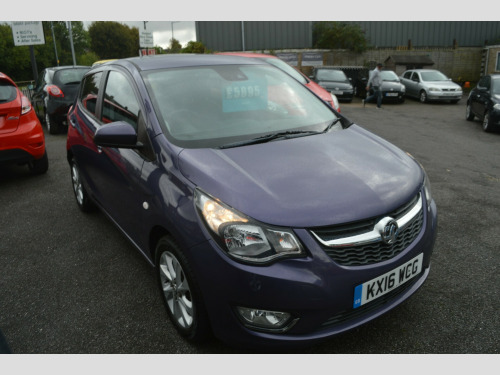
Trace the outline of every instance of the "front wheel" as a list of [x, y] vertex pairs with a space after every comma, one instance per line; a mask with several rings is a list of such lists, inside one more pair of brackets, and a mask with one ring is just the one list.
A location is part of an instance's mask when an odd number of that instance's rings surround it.
[[425, 91], [423, 90], [422, 90], [419, 95], [419, 99], [421, 103], [426, 103], [428, 99], [427, 100], [427, 95]]
[[473, 112], [472, 113], [471, 104], [469, 103], [467, 103], [466, 110], [466, 120], [469, 121], [473, 121], [475, 116]]
[[486, 132], [490, 132], [491, 130], [490, 118], [490, 114], [488, 110], [484, 115], [482, 126], [484, 131]]
[[156, 247], [156, 259], [157, 279], [168, 314], [177, 331], [183, 336], [193, 342], [200, 342], [208, 338], [210, 331], [208, 318], [197, 282], [193, 272], [186, 258], [176, 243], [169, 237], [167, 236], [160, 239]]

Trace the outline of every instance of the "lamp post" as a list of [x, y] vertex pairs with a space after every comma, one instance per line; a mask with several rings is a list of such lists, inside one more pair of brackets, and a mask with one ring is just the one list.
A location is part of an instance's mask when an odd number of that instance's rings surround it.
[[172, 42], [174, 39], [174, 23], [178, 23], [181, 21], [171, 21], [172, 38]]

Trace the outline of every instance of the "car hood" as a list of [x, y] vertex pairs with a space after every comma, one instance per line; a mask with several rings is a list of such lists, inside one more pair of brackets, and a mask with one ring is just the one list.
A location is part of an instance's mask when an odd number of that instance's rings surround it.
[[426, 81], [421, 83], [427, 87], [437, 87], [442, 89], [445, 88], [461, 89], [461, 87], [455, 83], [451, 81]]
[[400, 91], [404, 86], [399, 82], [383, 81], [382, 84], [382, 90], [387, 91], [392, 91], [390, 90], [396, 91]]
[[346, 82], [326, 81], [319, 81], [318, 84], [322, 87], [326, 88], [327, 89], [340, 89], [344, 90], [348, 89], [352, 89], [352, 85], [350, 83]]
[[339, 224], [381, 215], [393, 210], [405, 203], [417, 192], [423, 182], [423, 172], [414, 160], [394, 146], [353, 124], [349, 129], [317, 135], [222, 150], [210, 149], [183, 149], [179, 155], [179, 167], [183, 175], [202, 190], [254, 219], [270, 224], [301, 228]]

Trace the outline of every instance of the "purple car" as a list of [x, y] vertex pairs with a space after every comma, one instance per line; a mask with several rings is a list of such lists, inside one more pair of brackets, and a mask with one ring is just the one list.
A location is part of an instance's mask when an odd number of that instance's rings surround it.
[[403, 151], [347, 120], [284, 72], [259, 60], [233, 56], [210, 55], [164, 55], [120, 60], [92, 68], [83, 78], [78, 96], [68, 115], [67, 153], [76, 201], [82, 212], [98, 208], [110, 218], [154, 268], [169, 317], [180, 334], [196, 343], [212, 334], [223, 341], [255, 348], [277, 348], [314, 343], [366, 323], [395, 307], [415, 293], [429, 275], [431, 255], [436, 235], [437, 213], [426, 174], [420, 164]]

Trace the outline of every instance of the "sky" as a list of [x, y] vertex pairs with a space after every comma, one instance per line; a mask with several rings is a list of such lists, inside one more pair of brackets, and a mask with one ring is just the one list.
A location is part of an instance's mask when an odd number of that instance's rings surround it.
[[[195, 22], [193, 21], [146, 21], [146, 31], [153, 33], [154, 44], [162, 47], [165, 49], [169, 47], [172, 36], [172, 26], [173, 28], [173, 35], [180, 43], [184, 48], [189, 41], [196, 41]], [[117, 21], [131, 27], [138, 27], [139, 32], [144, 31], [144, 21]], [[84, 21], [84, 26], [87, 28], [93, 22], [89, 21]]]
[[341, 21], [354, 20], [415, 21], [419, 20], [438, 21], [446, 20], [477, 21], [483, 20], [497, 21], [500, 13], [500, 0], [483, 0], [481, 7], [459, 6], [451, 7], [449, 2], [441, 2], [434, 0], [419, 0], [418, 5], [412, 6], [409, 13], [407, 5], [399, 0], [385, 0], [379, 3], [372, 0], [343, 1], [323, 0], [316, 0], [312, 3], [294, 3], [289, 0], [253, 0], [249, 2], [242, 2], [235, 0], [201, 0], [179, 1], [151, 0], [131, 0], [121, 3], [99, 0], [86, 0], [84, 6], [62, 0], [24, 0], [21, 14], [18, 10], [18, 5], [10, 1], [2, 6], [0, 22], [17, 21], [51, 20], [82, 21], [88, 26], [93, 21], [116, 21], [143, 30], [146, 21], [146, 30], [153, 33], [154, 44], [166, 48], [170, 45], [173, 24], [173, 36], [184, 46], [191, 40], [196, 41], [195, 21]]

